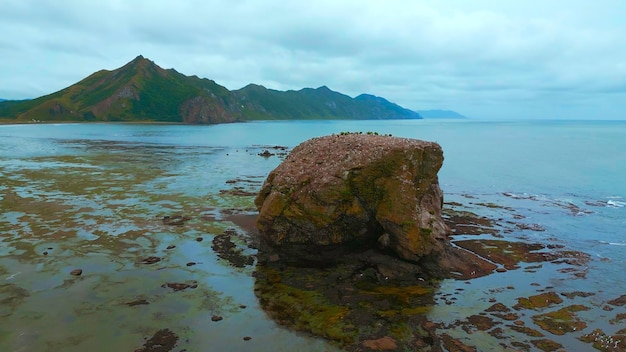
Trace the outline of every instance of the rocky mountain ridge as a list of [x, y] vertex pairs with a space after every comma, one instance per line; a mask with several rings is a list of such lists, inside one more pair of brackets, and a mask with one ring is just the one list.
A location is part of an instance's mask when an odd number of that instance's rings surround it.
[[115, 121], [136, 122], [143, 121], [200, 124], [208, 124], [254, 120], [289, 119], [421, 119], [420, 114], [376, 96], [365, 94], [352, 98], [323, 86], [316, 89], [306, 88], [296, 91], [281, 91], [269, 89], [259, 85], [251, 84], [241, 89], [231, 91], [209, 79], [183, 75], [173, 69], [163, 69], [152, 61], [140, 55], [125, 65], [115, 70], [101, 70], [74, 84], [57, 92], [31, 100], [0, 102], [0, 118], [21, 121]]

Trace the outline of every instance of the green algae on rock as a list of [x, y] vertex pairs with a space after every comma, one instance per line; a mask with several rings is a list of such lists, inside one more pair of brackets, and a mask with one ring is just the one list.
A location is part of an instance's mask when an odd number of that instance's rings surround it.
[[358, 264], [341, 264], [335, 267], [326, 269], [289, 266], [274, 262], [259, 262], [255, 272], [255, 292], [261, 305], [268, 315], [280, 324], [296, 330], [310, 333], [324, 338], [344, 349], [351, 351], [358, 351], [367, 346], [379, 346], [378, 342], [386, 342], [380, 346], [390, 346], [391, 339], [400, 349], [418, 345], [431, 346], [436, 340], [432, 333], [421, 327], [427, 322], [426, 314], [433, 304], [434, 288], [431, 283], [419, 281], [411, 285], [405, 285], [378, 277], [370, 270]]
[[539, 243], [528, 243], [524, 242], [490, 239], [483, 239], [481, 240], [461, 240], [453, 241], [454, 244], [470, 251], [482, 257], [499, 264], [503, 265], [505, 269], [510, 270], [519, 268], [520, 262], [530, 263], [543, 262], [550, 262], [567, 264], [575, 266], [580, 266], [589, 261], [590, 257], [588, 254], [576, 251], [560, 250], [545, 251], [549, 247]]
[[571, 305], [561, 309], [543, 314], [536, 315], [532, 317], [534, 322], [546, 331], [556, 335], [563, 335], [569, 332], [579, 331], [585, 328], [587, 324], [576, 316], [575, 312], [588, 310], [591, 309], [583, 305]]
[[546, 339], [541, 339], [539, 340], [532, 340], [531, 343], [541, 350], [547, 352], [557, 351], [561, 349], [562, 349], [562, 345], [552, 340]]
[[439, 144], [412, 139], [372, 135], [348, 134], [327, 136], [309, 140], [294, 148], [285, 161], [269, 174], [255, 202], [259, 212], [258, 227], [262, 238], [284, 256], [296, 261], [314, 261], [326, 263], [347, 250], [352, 251], [356, 248], [372, 248], [378, 244], [394, 252], [402, 258], [417, 262], [423, 256], [440, 250], [449, 230], [441, 218], [443, 196], [438, 184], [437, 173], [443, 162], [443, 153]]
[[538, 309], [548, 307], [553, 304], [559, 304], [564, 301], [554, 292], [548, 292], [524, 298], [524, 297], [518, 298], [518, 304], [512, 307], [517, 310], [523, 309]]

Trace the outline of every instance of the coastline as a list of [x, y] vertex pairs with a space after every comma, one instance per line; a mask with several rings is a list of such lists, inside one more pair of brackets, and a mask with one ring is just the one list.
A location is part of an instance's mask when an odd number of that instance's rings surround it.
[[[103, 128], [91, 125], [60, 127], [50, 139], [45, 125], [38, 129], [4, 129], [1, 146], [3, 186], [0, 227], [5, 236], [0, 268], [8, 301], [2, 318], [23, 335], [9, 335], [0, 345], [10, 350], [29, 345], [31, 350], [52, 343], [64, 350], [89, 350], [111, 343], [121, 350], [133, 350], [164, 329], [178, 336], [177, 349], [199, 350], [204, 346], [245, 351], [271, 351], [296, 345], [301, 350], [332, 350], [327, 340], [364, 348], [385, 343], [407, 344], [416, 351], [416, 341], [437, 341], [448, 346], [468, 346], [480, 350], [535, 350], [558, 342], [563, 350], [587, 350], [597, 341], [619, 340], [626, 317], [625, 290], [622, 278], [624, 238], [619, 237], [624, 209], [620, 181], [623, 133], [599, 124], [591, 132], [585, 124], [573, 124], [566, 129], [500, 124], [396, 122], [393, 130], [388, 121], [363, 125], [358, 121], [336, 121], [326, 124], [264, 123], [206, 129], [154, 127]], [[475, 253], [497, 264], [498, 271], [486, 276], [435, 281], [429, 287], [414, 285], [409, 289], [363, 281], [357, 285], [346, 279], [375, 278], [373, 270], [351, 271], [340, 279], [335, 271], [326, 270], [317, 285], [295, 268], [273, 271], [247, 264], [254, 255], [254, 212], [251, 199], [269, 172], [280, 160], [278, 155], [264, 158], [257, 155], [270, 143], [290, 146], [308, 136], [373, 127], [379, 132], [442, 141], [446, 158], [441, 179], [447, 219], [457, 225], [452, 241], [469, 254]], [[286, 315], [293, 305], [308, 315], [294, 328]], [[372, 329], [354, 340], [355, 330], [350, 330], [350, 318]], [[285, 307], [269, 320], [266, 309]], [[552, 327], [548, 323], [566, 318], [569, 324]], [[525, 157], [532, 159], [533, 168], [523, 168]], [[470, 213], [477, 215], [472, 222], [464, 221]], [[75, 269], [83, 269], [80, 277], [70, 274]], [[549, 300], [547, 306], [536, 306], [536, 302]]]

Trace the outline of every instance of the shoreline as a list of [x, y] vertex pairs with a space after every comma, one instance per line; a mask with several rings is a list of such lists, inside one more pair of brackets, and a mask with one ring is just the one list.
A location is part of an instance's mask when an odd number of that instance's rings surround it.
[[[2, 267], [8, 299], [3, 319], [18, 332], [26, 331], [29, 341], [10, 334], [0, 345], [37, 347], [72, 340], [72, 346], [59, 345], [59, 349], [86, 350], [112, 342], [118, 350], [134, 350], [157, 332], [167, 329], [180, 337], [176, 349], [197, 350], [210, 343], [215, 348], [266, 351], [297, 343], [299, 351], [327, 350], [327, 341], [354, 337], [349, 322], [371, 323], [357, 340], [348, 340], [359, 351], [385, 343], [410, 346], [409, 350], [420, 350], [412, 341], [437, 341], [452, 351], [466, 345], [479, 350], [509, 350], [536, 351], [540, 346], [563, 346], [561, 350], [592, 350], [590, 339], [614, 341], [626, 334], [626, 299], [622, 274], [623, 239], [617, 236], [625, 207], [608, 207], [622, 193], [617, 181], [589, 192], [587, 180], [554, 185], [541, 172], [546, 167], [537, 156], [531, 178], [512, 158], [490, 161], [497, 166], [481, 168], [476, 179], [450, 177], [444, 188], [448, 220], [458, 224], [452, 242], [499, 265], [494, 274], [466, 280], [445, 279], [434, 287], [377, 285], [376, 268], [366, 267], [339, 276], [339, 270], [311, 271], [323, 284], [317, 285], [295, 268], [256, 268], [248, 264], [257, 251], [252, 240], [255, 216], [251, 199], [279, 157], [260, 158], [257, 153], [263, 149], [248, 138], [261, 133], [276, 143], [289, 144], [275, 123], [251, 124], [251, 133], [230, 143], [220, 140], [219, 147], [205, 150], [188, 149], [184, 143], [154, 140], [168, 147], [156, 150], [143, 144], [130, 144], [121, 149], [112, 149], [109, 144], [82, 140], [81, 136], [103, 135], [104, 126], [57, 129], [77, 132], [72, 146], [78, 153], [57, 153], [64, 142], [44, 137], [31, 149], [23, 135], [45, 132], [51, 128], [3, 128], [3, 135], [17, 137], [3, 139], [5, 155], [1, 227], [6, 235]], [[489, 160], [474, 141], [461, 138], [479, 135], [481, 139], [492, 140], [502, 135], [500, 128], [483, 137], [481, 133], [490, 129], [448, 129], [419, 123], [422, 136], [435, 136], [448, 144], [448, 166], [454, 174], [472, 172], [476, 161]], [[119, 130], [171, 132], [180, 142], [192, 135], [208, 140], [237, 134], [242, 126], [208, 129], [130, 126]], [[489, 173], [503, 178], [509, 161], [522, 183], [493, 182], [483, 179]], [[302, 311], [301, 334], [296, 334], [286, 313], [295, 306]], [[358, 123], [331, 125], [313, 132], [326, 134], [358, 128]], [[279, 310], [272, 321], [256, 295], [280, 301], [264, 300], [264, 306]], [[575, 253], [589, 253], [590, 262], [582, 266]], [[566, 318], [569, 325], [550, 327], [549, 323]], [[311, 134], [305, 121], [306, 134], [289, 129], [299, 139]], [[470, 212], [478, 215], [473, 224], [462, 220]], [[257, 269], [267, 283], [255, 282]], [[421, 333], [433, 334], [433, 340], [421, 340]], [[548, 157], [561, 150], [541, 149]], [[386, 122], [376, 125], [379, 132], [386, 131]], [[511, 144], [517, 146], [526, 139], [515, 140], [513, 132]], [[244, 344], [242, 336], [252, 336], [252, 343]], [[78, 277], [70, 273], [76, 268], [84, 269]], [[558, 164], [558, 158], [549, 157], [549, 165]], [[568, 257], [553, 257], [555, 250]], [[34, 320], [34, 307], [42, 317]], [[406, 129], [406, 124], [398, 122], [397, 129]], [[221, 322], [212, 321], [213, 316], [224, 318]], [[58, 321], [58, 315], [73, 318]], [[547, 300], [548, 306], [534, 306]]]

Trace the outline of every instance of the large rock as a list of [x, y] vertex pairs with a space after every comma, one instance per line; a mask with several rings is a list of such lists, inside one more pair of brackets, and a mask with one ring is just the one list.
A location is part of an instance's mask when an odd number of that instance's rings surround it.
[[311, 139], [294, 148], [285, 161], [269, 174], [255, 202], [259, 212], [257, 223], [263, 241], [284, 258], [291, 261], [324, 263], [332, 261], [343, 253], [357, 251], [379, 246], [392, 250], [401, 258], [416, 262], [426, 255], [436, 253], [442, 249], [448, 230], [441, 217], [443, 198], [438, 182], [437, 173], [443, 162], [442, 150], [439, 144], [412, 139], [363, 134], [341, 134]]

